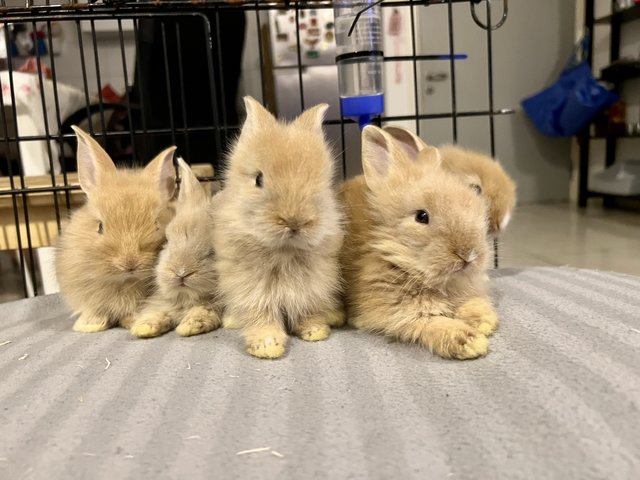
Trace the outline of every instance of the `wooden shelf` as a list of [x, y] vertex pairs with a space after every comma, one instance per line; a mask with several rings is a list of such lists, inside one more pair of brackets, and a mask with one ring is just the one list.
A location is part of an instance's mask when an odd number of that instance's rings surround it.
[[610, 15], [598, 18], [594, 20], [594, 24], [607, 24], [616, 21], [622, 23], [629, 22], [635, 20], [640, 19], [640, 4], [636, 4], [633, 6], [616, 12]]
[[[53, 188], [50, 175], [24, 177], [25, 189], [20, 189], [21, 181], [20, 177], [13, 177], [14, 190], [8, 177], [0, 177], [0, 250], [15, 250], [19, 248], [27, 248], [27, 232], [30, 236], [32, 248], [36, 248], [54, 245], [58, 232], [58, 224], [55, 208], [54, 195], [49, 189]], [[190, 166], [197, 177], [211, 178], [214, 174], [213, 167], [209, 164], [195, 164]], [[61, 222], [66, 222], [69, 213], [64, 192], [59, 190], [56, 194]], [[85, 195], [80, 189], [70, 190], [70, 206], [73, 211], [85, 202]], [[70, 186], [79, 186], [77, 173], [68, 173], [67, 180]], [[56, 175], [56, 185], [64, 185], [62, 175]], [[205, 185], [209, 194], [213, 193], [211, 183], [207, 181]], [[18, 243], [18, 233], [23, 244]], [[15, 218], [16, 214], [18, 218], [17, 224]], [[24, 200], [26, 196], [26, 210]], [[29, 222], [25, 221], [28, 215]]]

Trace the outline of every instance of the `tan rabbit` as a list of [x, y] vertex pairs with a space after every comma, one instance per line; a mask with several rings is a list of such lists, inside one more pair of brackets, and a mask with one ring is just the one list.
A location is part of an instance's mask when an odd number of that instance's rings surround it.
[[343, 323], [344, 317], [338, 302], [340, 289], [338, 256], [343, 237], [342, 218], [333, 188], [334, 163], [322, 131], [322, 119], [328, 105], [318, 105], [306, 111], [289, 124], [279, 122], [253, 98], [245, 97], [247, 116], [240, 136], [230, 156], [224, 189], [217, 195], [213, 210], [215, 221], [214, 236], [220, 288], [225, 306], [225, 326], [241, 324], [248, 353], [261, 358], [277, 358], [284, 354], [289, 331], [307, 341], [323, 340], [330, 334], [330, 326]]
[[179, 195], [176, 204], [176, 214], [166, 228], [167, 243], [160, 254], [156, 271], [156, 291], [148, 300], [131, 328], [131, 333], [138, 337], [152, 337], [160, 335], [174, 328], [181, 336], [191, 336], [211, 331], [221, 326], [221, 319], [217, 297], [217, 277], [214, 266], [214, 255], [209, 204], [210, 199], [189, 167], [183, 160], [178, 160], [181, 179]]
[[350, 323], [357, 328], [386, 335], [403, 341], [420, 343], [439, 356], [460, 359], [473, 358], [487, 354], [488, 344], [486, 336], [495, 330], [498, 320], [487, 294], [486, 272], [489, 255], [486, 239], [486, 204], [467, 184], [442, 168], [438, 149], [426, 146], [415, 159], [410, 159], [405, 149], [388, 133], [374, 126], [367, 126], [363, 132], [363, 174], [344, 183], [341, 193], [347, 215], [347, 233], [341, 256], [346, 286], [347, 314]]
[[58, 241], [56, 256], [56, 271], [62, 297], [78, 316], [73, 329], [82, 332], [97, 332], [119, 325], [129, 328], [141, 303], [152, 291], [154, 266], [165, 237], [165, 227], [173, 215], [169, 202], [175, 191], [175, 174], [173, 164], [174, 147], [166, 149], [143, 169], [117, 169], [108, 155], [94, 139], [80, 129], [73, 126], [78, 141], [77, 156], [79, 183], [87, 198], [87, 203], [73, 214]]
[[[487, 199], [489, 206], [489, 223], [488, 234], [496, 235], [504, 231], [510, 221], [516, 202], [516, 186], [499, 162], [486, 155], [454, 145], [444, 145], [439, 148], [444, 168], [463, 177], [475, 190]], [[415, 158], [418, 152], [426, 147], [426, 143], [413, 133], [398, 127], [388, 126], [383, 129], [395, 138], [411, 158]]]

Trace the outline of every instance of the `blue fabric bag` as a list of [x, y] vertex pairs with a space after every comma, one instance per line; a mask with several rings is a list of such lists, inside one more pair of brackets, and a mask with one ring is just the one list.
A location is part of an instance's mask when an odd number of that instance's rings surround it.
[[523, 100], [521, 104], [526, 113], [538, 129], [546, 135], [557, 137], [566, 137], [575, 135], [588, 125], [597, 114], [618, 100], [618, 95], [599, 84], [593, 76], [589, 63], [582, 60], [588, 47], [589, 36], [585, 35], [583, 39], [576, 47], [567, 65], [557, 81], [553, 85], [534, 95]]

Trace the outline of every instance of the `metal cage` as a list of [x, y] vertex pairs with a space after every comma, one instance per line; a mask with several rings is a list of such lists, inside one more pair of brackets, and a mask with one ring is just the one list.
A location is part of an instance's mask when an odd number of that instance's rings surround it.
[[[118, 165], [142, 164], [163, 148], [174, 143], [188, 163], [200, 165], [199, 175], [203, 181], [216, 181], [224, 163], [224, 156], [241, 123], [242, 112], [237, 106], [241, 74], [250, 77], [264, 103], [277, 113], [274, 57], [269, 35], [269, 12], [289, 16], [295, 35], [290, 39], [293, 62], [286, 68], [298, 86], [286, 95], [288, 103], [295, 102], [299, 111], [312, 105], [315, 90], [305, 80], [308, 64], [300, 31], [305, 18], [312, 11], [332, 11], [332, 1], [289, 1], [209, 0], [136, 2], [115, 0], [91, 3], [56, 4], [29, 0], [20, 6], [1, 0], [1, 26], [7, 53], [0, 61], [0, 129], [0, 207], [2, 226], [0, 237], [3, 300], [55, 291], [55, 280], [51, 280], [51, 250], [69, 212], [83, 200], [76, 178], [72, 125], [79, 124], [100, 141]], [[423, 120], [444, 119], [450, 123], [452, 141], [458, 140], [458, 122], [467, 116], [487, 119], [491, 152], [495, 154], [494, 117], [513, 111], [494, 107], [492, 67], [492, 31], [507, 19], [507, 0], [503, 0], [498, 15], [489, 0], [404, 0], [382, 2], [383, 10], [404, 8], [410, 24], [403, 30], [410, 35], [409, 51], [385, 56], [385, 62], [411, 65], [413, 112], [380, 116], [375, 123], [410, 122], [419, 135]], [[486, 87], [487, 109], [463, 110], [457, 105], [454, 4], [467, 4], [474, 21], [486, 31]], [[445, 111], [421, 112], [419, 95], [422, 82], [418, 76], [419, 64], [436, 60], [448, 63], [450, 107]], [[425, 8], [446, 10], [447, 50], [442, 55], [422, 54], [416, 44], [420, 34], [415, 23], [419, 12]], [[344, 177], [349, 176], [349, 141], [359, 137], [357, 126], [338, 111], [324, 123], [335, 132], [334, 143]], [[256, 57], [258, 66], [254, 72], [242, 72], [243, 51]], [[244, 33], [252, 27], [256, 34], [250, 40]]]

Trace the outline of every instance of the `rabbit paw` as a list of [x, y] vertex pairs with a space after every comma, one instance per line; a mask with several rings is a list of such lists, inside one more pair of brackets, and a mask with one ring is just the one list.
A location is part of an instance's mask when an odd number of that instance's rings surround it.
[[135, 321], [130, 330], [131, 334], [140, 338], [152, 338], [163, 334], [171, 330], [171, 322], [167, 315], [161, 312], [150, 312], [142, 315]]
[[248, 327], [243, 333], [245, 337], [247, 352], [255, 357], [269, 359], [275, 359], [280, 357], [285, 353], [285, 349], [288, 338], [284, 330], [273, 327]]
[[486, 355], [488, 351], [488, 341], [486, 337], [476, 329], [470, 326], [458, 319], [443, 318], [436, 320], [429, 324], [427, 329], [423, 338], [423, 342], [430, 350], [433, 353], [444, 358], [457, 359], [463, 360], [476, 358]]
[[238, 318], [227, 312], [225, 312], [225, 313], [222, 320], [222, 324], [223, 328], [230, 329], [238, 329], [242, 328], [242, 325]]
[[182, 336], [191, 336], [209, 332], [218, 328], [221, 323], [219, 316], [213, 311], [202, 306], [197, 306], [189, 309], [176, 329], [177, 333]]
[[102, 331], [109, 329], [112, 325], [108, 318], [104, 317], [91, 315], [92, 314], [82, 313], [75, 322], [73, 326], [73, 330], [77, 332], [88, 333], [94, 333]]
[[324, 340], [329, 337], [331, 331], [328, 323], [328, 319], [321, 315], [312, 315], [301, 320], [293, 329], [293, 333], [302, 339], [306, 341], [312, 342]]
[[481, 333], [485, 335], [491, 335], [497, 329], [498, 323], [498, 317], [489, 300], [481, 297], [474, 297], [462, 304], [457, 310], [455, 315], [469, 325], [475, 328]]
[[330, 311], [325, 314], [326, 320], [328, 325], [332, 327], [341, 327], [345, 325], [346, 321], [346, 316], [344, 308], [341, 304], [340, 306]]
[[302, 339], [306, 341], [312, 342], [324, 340], [329, 337], [330, 333], [330, 327], [326, 325], [313, 325], [306, 328], [299, 330], [296, 334]]

